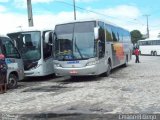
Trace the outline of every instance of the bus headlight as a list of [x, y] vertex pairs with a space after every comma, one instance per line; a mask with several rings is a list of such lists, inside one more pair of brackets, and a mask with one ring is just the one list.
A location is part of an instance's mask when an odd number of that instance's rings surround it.
[[86, 66], [90, 66], [95, 65], [99, 63], [99, 61], [90, 61], [92, 62], [88, 62], [86, 65]]
[[57, 63], [54, 63], [54, 66], [57, 67], [62, 67], [61, 64]]

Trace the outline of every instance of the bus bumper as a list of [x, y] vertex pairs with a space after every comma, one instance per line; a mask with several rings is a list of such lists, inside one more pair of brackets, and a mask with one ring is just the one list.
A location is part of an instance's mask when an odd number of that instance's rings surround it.
[[93, 66], [87, 66], [79, 68], [69, 68], [55, 67], [55, 72], [56, 76], [87, 76], [98, 75], [98, 69], [96, 65], [91, 65]]

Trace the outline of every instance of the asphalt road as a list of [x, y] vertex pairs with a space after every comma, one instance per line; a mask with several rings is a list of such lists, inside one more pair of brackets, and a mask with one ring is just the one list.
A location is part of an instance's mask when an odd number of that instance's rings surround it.
[[127, 116], [120, 116], [123, 114], [137, 114], [141, 116], [141, 119], [144, 115], [147, 120], [154, 119], [158, 119], [158, 115], [152, 115], [155, 114], [160, 113], [160, 92], [159, 88], [160, 82], [160, 73], [159, 66], [160, 56], [140, 56], [140, 63], [134, 63], [135, 59], [134, 55], [132, 60], [127, 67], [121, 67], [114, 69], [109, 77], [80, 77], [73, 79], [69, 77], [56, 77], [53, 75], [41, 78], [34, 78], [26, 79], [20, 82], [17, 89], [12, 90], [8, 90], [7, 93], [0, 95], [0, 113], [2, 118], [25, 119], [58, 119], [69, 120], [74, 119], [78, 120], [89, 119], [93, 119], [97, 120], [106, 119], [110, 120], [111, 119], [116, 120], [124, 118], [128, 120]]

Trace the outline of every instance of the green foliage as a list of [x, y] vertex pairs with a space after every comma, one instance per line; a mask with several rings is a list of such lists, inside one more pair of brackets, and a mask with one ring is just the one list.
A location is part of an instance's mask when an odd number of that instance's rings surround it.
[[137, 41], [143, 39], [142, 36], [141, 32], [138, 30], [134, 30], [130, 32], [131, 36], [131, 40], [133, 44], [137, 43]]

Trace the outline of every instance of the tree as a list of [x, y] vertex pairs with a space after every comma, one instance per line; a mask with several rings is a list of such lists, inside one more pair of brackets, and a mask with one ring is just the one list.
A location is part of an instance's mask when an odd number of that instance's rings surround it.
[[131, 36], [131, 40], [133, 44], [137, 43], [137, 41], [143, 39], [142, 36], [141, 32], [138, 30], [134, 30], [130, 32]]

